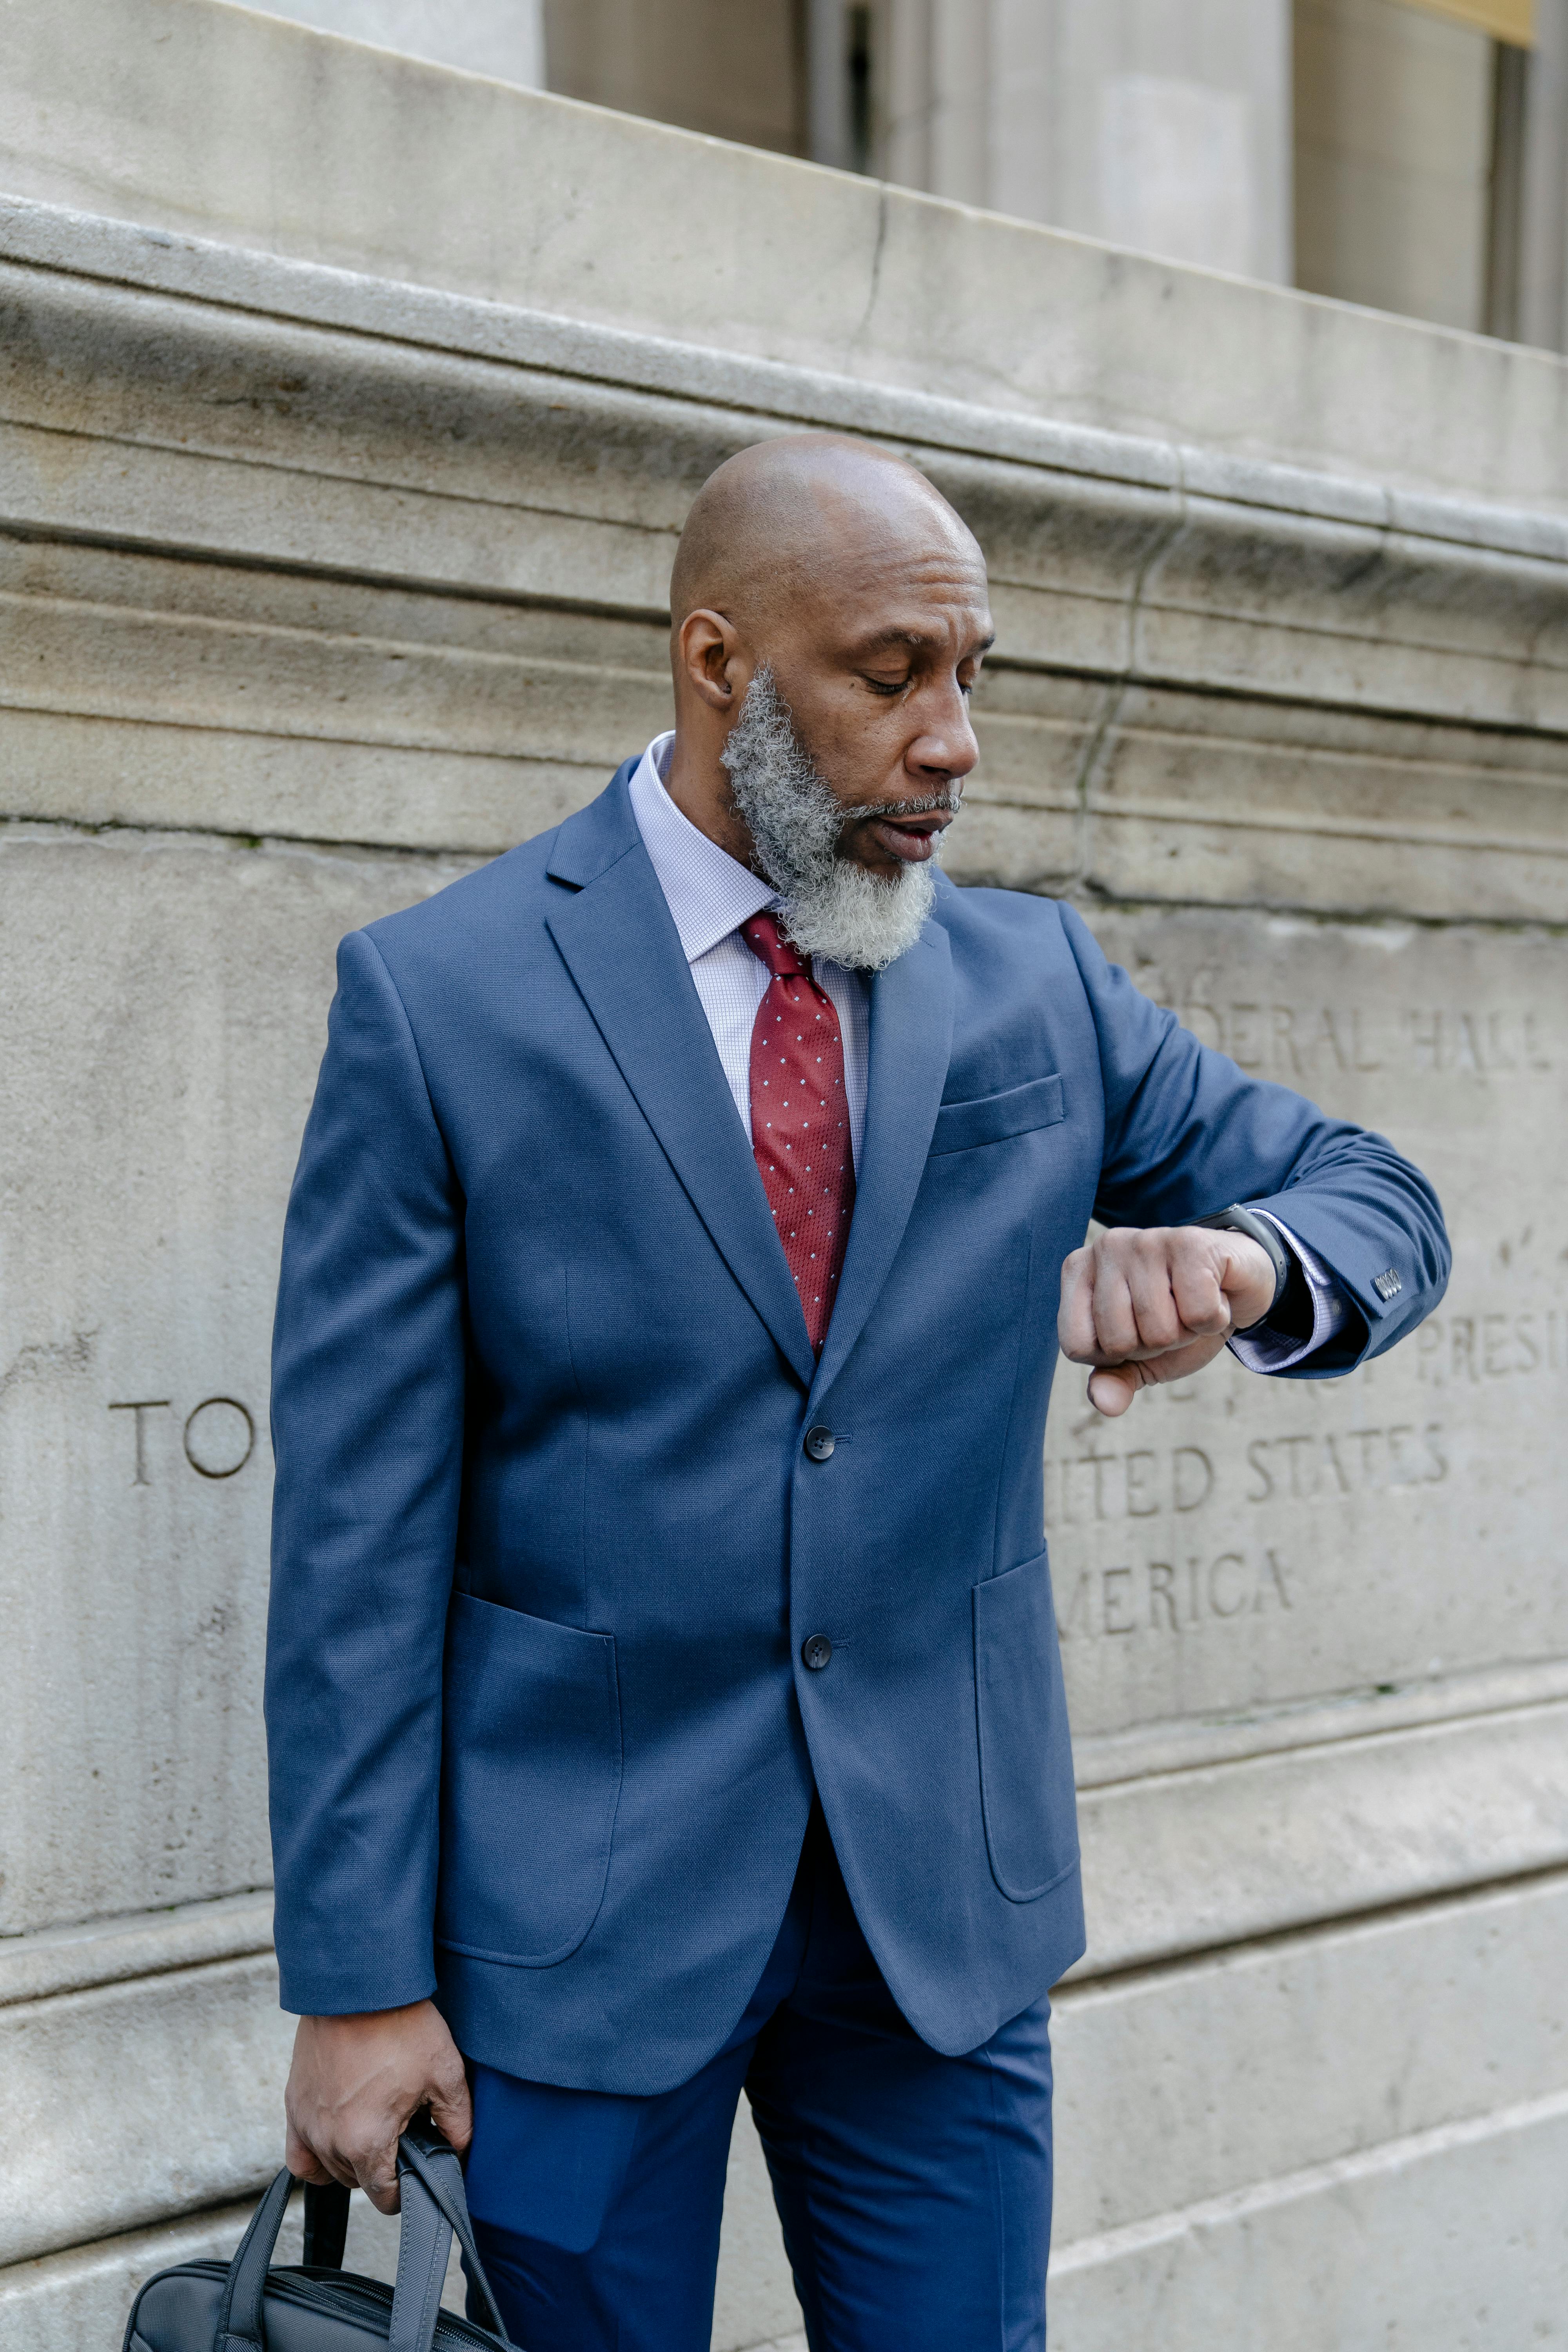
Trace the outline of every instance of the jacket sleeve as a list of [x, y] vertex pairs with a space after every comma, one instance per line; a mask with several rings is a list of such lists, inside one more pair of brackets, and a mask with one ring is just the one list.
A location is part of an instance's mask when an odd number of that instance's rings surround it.
[[276, 1473], [266, 1704], [282, 2006], [302, 2013], [352, 2013], [405, 2004], [432, 1992], [444, 1632], [452, 1582], [461, 1477], [465, 1376], [461, 1199], [426, 1089], [416, 1042], [401, 1000], [374, 940], [357, 932], [342, 942], [327, 1047], [288, 1209], [274, 1338], [271, 1416]]
[[[1079, 914], [1064, 905], [1063, 918], [1096, 1023], [1105, 1097], [1106, 1139], [1094, 1215], [1106, 1224], [1178, 1225], [1237, 1202], [1270, 1212], [1324, 1262], [1354, 1311], [1334, 1340], [1277, 1377], [1310, 1378], [1340, 1374], [1394, 1345], [1436, 1306], [1447, 1286], [1451, 1255], [1439, 1203], [1428, 1180], [1378, 1134], [1326, 1116], [1293, 1090], [1249, 1076], [1225, 1055], [1202, 1045], [1169, 1013], [1142, 997], [1121, 969], [1110, 965]], [[1392, 1274], [1399, 1285], [1386, 1299], [1373, 1284]]]

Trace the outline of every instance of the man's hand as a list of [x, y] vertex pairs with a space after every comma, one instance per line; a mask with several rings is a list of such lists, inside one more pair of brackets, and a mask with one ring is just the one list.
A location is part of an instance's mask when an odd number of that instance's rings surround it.
[[300, 2018], [285, 2097], [288, 2168], [299, 2179], [320, 2185], [332, 2179], [361, 2188], [382, 2212], [398, 2210], [397, 2138], [417, 2109], [428, 2105], [435, 2123], [459, 2153], [466, 2149], [472, 2133], [471, 2101], [463, 2062], [444, 2019], [430, 2000], [395, 2010], [358, 2015]]
[[1072, 1360], [1098, 1366], [1088, 1382], [1089, 1400], [1108, 1418], [1124, 1412], [1141, 1386], [1180, 1380], [1213, 1360], [1235, 1331], [1246, 1329], [1268, 1313], [1274, 1297], [1275, 1269], [1259, 1244], [1236, 1232], [1188, 1227], [1108, 1230], [1066, 1258], [1058, 1331], [1063, 1352]]

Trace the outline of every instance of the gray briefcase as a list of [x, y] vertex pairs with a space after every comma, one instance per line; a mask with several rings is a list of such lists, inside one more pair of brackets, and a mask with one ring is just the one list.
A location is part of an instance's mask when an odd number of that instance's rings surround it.
[[[199, 2259], [162, 2272], [144, 2284], [132, 2305], [123, 2352], [371, 2352], [381, 2343], [391, 2352], [500, 2352], [510, 2345], [474, 2243], [458, 2160], [443, 2136], [427, 2126], [413, 2128], [400, 2139], [401, 2236], [396, 2288], [342, 2270], [349, 2194], [344, 2189], [307, 2189], [305, 2262], [300, 2266], [272, 2266], [271, 2259], [294, 2178], [284, 2169], [267, 2191], [231, 2263]], [[486, 2306], [493, 2331], [439, 2309], [454, 2234], [466, 2255], [470, 2284]]]

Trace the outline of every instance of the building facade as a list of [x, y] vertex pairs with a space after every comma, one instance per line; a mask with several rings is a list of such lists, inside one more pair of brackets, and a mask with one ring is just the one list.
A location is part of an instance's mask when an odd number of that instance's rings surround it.
[[1468, 330], [1563, 350], [1568, 267], [1568, 0], [279, 0], [276, 14], [421, 56], [821, 163], [1201, 267], [1237, 273]]
[[[276, 2010], [258, 1696], [267, 1577], [267, 1347], [283, 1202], [321, 1050], [337, 938], [579, 807], [668, 719], [668, 566], [689, 498], [716, 462], [760, 435], [827, 425], [910, 451], [969, 519], [988, 554], [999, 637], [975, 710], [983, 757], [951, 855], [956, 878], [1069, 896], [1146, 990], [1237, 1059], [1389, 1133], [1436, 1177], [1458, 1244], [1452, 1291], [1415, 1342], [1347, 1383], [1264, 1384], [1227, 1364], [1100, 1427], [1064, 1378], [1047, 1433], [1047, 1511], [1080, 1782], [1091, 1950], [1057, 1995], [1059, 2178], [1052, 2332], [1058, 2352], [1549, 2343], [1568, 2303], [1568, 2062], [1560, 1962], [1568, 1919], [1568, 1606], [1560, 1433], [1568, 1382], [1568, 1234], [1561, 1208], [1568, 1053], [1568, 363], [1552, 352], [1141, 252], [801, 158], [804, 130], [743, 144], [208, 0], [12, 0], [0, 96], [0, 2017], [9, 2127], [0, 2169], [0, 2348], [69, 2352], [114, 2340], [136, 2280], [184, 2252], [229, 2249], [279, 2152], [289, 2024]], [[736, 2135], [715, 2346], [787, 2340], [799, 2324], [745, 2119]], [[1105, 77], [1201, 84], [1198, 62], [1129, 47]], [[1158, 150], [1148, 89], [1106, 101]], [[358, 2216], [357, 2265], [384, 2266], [391, 2235]], [[1247, 66], [1278, 92], [1294, 53], [1279, 41]]]

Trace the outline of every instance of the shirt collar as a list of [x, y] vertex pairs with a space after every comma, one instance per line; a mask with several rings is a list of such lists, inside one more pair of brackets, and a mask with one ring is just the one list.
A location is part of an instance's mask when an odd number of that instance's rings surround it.
[[777, 898], [771, 886], [738, 862], [690, 822], [669, 797], [664, 783], [675, 739], [673, 730], [656, 738], [646, 751], [628, 785], [633, 811], [689, 964]]

